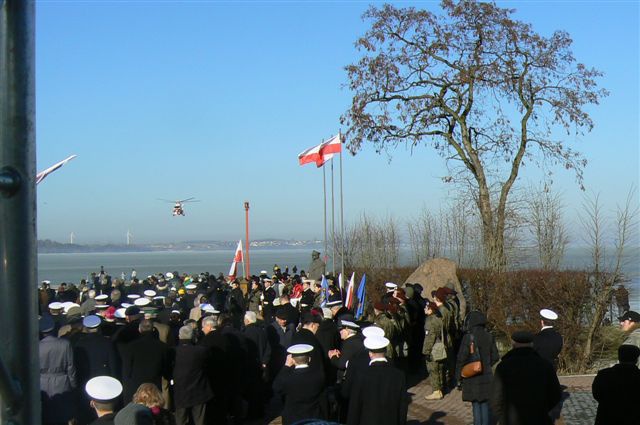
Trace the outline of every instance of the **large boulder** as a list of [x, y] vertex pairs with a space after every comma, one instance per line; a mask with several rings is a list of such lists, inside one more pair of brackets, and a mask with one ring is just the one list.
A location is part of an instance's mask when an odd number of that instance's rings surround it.
[[406, 279], [405, 283], [419, 283], [424, 288], [423, 297], [427, 298], [431, 298], [431, 292], [438, 288], [447, 286], [454, 289], [457, 292], [460, 303], [462, 317], [464, 317], [466, 310], [466, 301], [463, 295], [461, 285], [457, 277], [456, 270], [456, 262], [445, 258], [436, 258], [428, 260], [422, 264]]

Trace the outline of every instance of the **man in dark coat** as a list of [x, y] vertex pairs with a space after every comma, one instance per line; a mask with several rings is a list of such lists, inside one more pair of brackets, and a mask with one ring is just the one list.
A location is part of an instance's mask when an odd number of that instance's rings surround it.
[[291, 304], [289, 295], [283, 294], [285, 295], [280, 296], [280, 305], [277, 310], [283, 310], [287, 317], [287, 322], [292, 324], [296, 329], [300, 321], [300, 314], [296, 308]]
[[93, 378], [86, 383], [85, 390], [89, 400], [88, 407], [95, 412], [91, 417], [96, 419], [91, 422], [85, 421], [80, 423], [89, 423], [89, 425], [114, 425], [115, 417], [115, 411], [118, 399], [122, 391], [122, 384], [116, 379], [109, 376], [99, 376]]
[[321, 317], [310, 312], [304, 312], [302, 315], [301, 322], [302, 328], [292, 336], [292, 344], [306, 344], [312, 346], [313, 350], [310, 354], [310, 368], [319, 370], [326, 378], [326, 370], [328, 367], [328, 356], [322, 352], [323, 347], [315, 336], [321, 322]]
[[559, 332], [553, 327], [558, 318], [557, 314], [551, 310], [547, 309], [540, 310], [541, 322], [541, 331], [534, 336], [533, 347], [538, 354], [544, 359], [550, 362], [553, 366], [555, 371], [557, 370], [558, 358], [563, 346], [563, 339]]
[[351, 321], [341, 320], [339, 324], [340, 334], [342, 341], [340, 350], [333, 350], [328, 353], [328, 356], [333, 366], [337, 368], [338, 372], [338, 381], [340, 382], [344, 379], [347, 367], [349, 361], [355, 358], [361, 353], [365, 351], [362, 335], [358, 333], [359, 326]]
[[77, 380], [72, 347], [70, 342], [63, 338], [54, 337], [55, 324], [50, 315], [43, 315], [39, 323], [39, 328], [43, 337], [39, 343], [40, 383], [42, 402], [42, 424], [65, 424], [75, 416], [74, 390], [77, 386]]
[[265, 287], [264, 291], [262, 295], [262, 308], [263, 318], [266, 323], [271, 323], [274, 319], [275, 312], [274, 309], [274, 301], [276, 297], [276, 293], [273, 287], [273, 283], [271, 279], [264, 279]]
[[357, 374], [351, 387], [347, 421], [347, 425], [402, 425], [406, 423], [407, 410], [408, 406], [406, 392], [406, 382], [404, 373], [390, 365], [385, 356], [389, 342], [387, 338], [380, 336], [373, 336], [365, 339], [364, 344], [369, 353], [370, 362], [368, 367], [360, 369], [361, 373]]
[[282, 413], [282, 425], [289, 425], [305, 419], [325, 419], [327, 410], [324, 392], [324, 377], [320, 371], [309, 367], [310, 354], [313, 350], [312, 346], [305, 344], [291, 345], [287, 350], [289, 354], [284, 367], [279, 373], [274, 382], [273, 387], [274, 391], [284, 397], [284, 407]]
[[267, 338], [271, 348], [271, 361], [269, 365], [269, 374], [271, 379], [275, 378], [285, 362], [286, 356], [286, 350], [291, 344], [292, 338], [295, 331], [292, 325], [291, 325], [286, 322], [286, 315], [282, 312], [278, 312], [276, 316], [276, 320], [266, 327]]
[[[111, 341], [100, 332], [101, 321], [100, 317], [93, 315], [89, 315], [83, 319], [83, 324], [85, 332], [80, 334], [78, 339], [74, 346], [74, 357], [77, 373], [79, 387], [84, 388], [85, 384], [91, 379], [100, 376], [120, 377], [120, 360]], [[78, 411], [79, 419], [81, 423], [87, 423], [95, 417], [89, 405], [90, 400], [85, 397], [81, 399], [81, 401]]]
[[235, 280], [230, 283], [231, 290], [230, 290], [226, 300], [226, 311], [231, 314], [233, 322], [234, 327], [240, 329], [243, 319], [243, 315], [246, 310], [244, 296], [241, 289], [240, 289], [238, 280]]
[[255, 312], [251, 311], [247, 311], [244, 316], [244, 334], [247, 346], [249, 363], [248, 364], [248, 377], [249, 383], [246, 396], [248, 404], [248, 413], [249, 418], [258, 418], [263, 415], [264, 407], [264, 401], [266, 394], [264, 383], [268, 380], [268, 367], [271, 357], [271, 347], [268, 341], [265, 329], [257, 323], [257, 316]]
[[207, 408], [210, 423], [224, 423], [229, 407], [229, 397], [227, 384], [232, 378], [231, 372], [228, 366], [229, 362], [229, 349], [228, 345], [229, 341], [218, 327], [218, 318], [213, 316], [208, 316], [202, 319], [201, 326], [204, 335], [197, 344], [200, 346], [206, 347], [209, 351], [209, 355], [211, 364], [208, 369], [209, 379], [213, 386], [214, 397], [207, 407]]
[[211, 363], [209, 351], [206, 347], [193, 345], [193, 326], [187, 325], [179, 329], [179, 344], [175, 349], [175, 365], [173, 371], [175, 413], [176, 425], [204, 425], [206, 421], [206, 406], [214, 396], [210, 381], [208, 369]]
[[123, 397], [123, 401], [126, 403], [130, 402], [134, 394], [142, 383], [152, 383], [161, 389], [161, 378], [171, 379], [172, 353], [168, 346], [164, 343], [158, 340], [154, 333], [154, 328], [153, 323], [149, 320], [141, 320], [139, 327], [140, 337], [134, 341], [123, 347], [122, 355]]
[[522, 331], [512, 334], [513, 349], [503, 356], [502, 360], [497, 366], [491, 388], [491, 406], [500, 423], [504, 425], [552, 425], [552, 420], [548, 413], [561, 400], [561, 390], [559, 382], [553, 367], [548, 361], [541, 358], [533, 348], [533, 336], [530, 332]]
[[635, 425], [640, 424], [640, 411], [637, 407], [640, 403], [640, 371], [636, 364], [640, 355], [640, 348], [632, 345], [621, 345], [618, 350], [619, 364], [599, 371], [592, 384], [593, 397], [599, 402], [596, 418], [595, 425]]
[[302, 279], [303, 290], [302, 295], [300, 301], [300, 305], [301, 311], [306, 311], [310, 310], [313, 306], [315, 299], [316, 294], [314, 292], [311, 288], [312, 280], [308, 279]]

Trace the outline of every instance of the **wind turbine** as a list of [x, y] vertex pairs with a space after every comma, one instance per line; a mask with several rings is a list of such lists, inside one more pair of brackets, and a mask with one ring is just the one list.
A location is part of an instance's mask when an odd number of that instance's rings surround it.
[[126, 235], [126, 243], [127, 245], [131, 245], [131, 239], [133, 235], [131, 233], [129, 229], [128, 228]]
[[74, 232], [71, 232], [70, 235], [70, 244], [74, 244], [74, 239], [75, 235]]

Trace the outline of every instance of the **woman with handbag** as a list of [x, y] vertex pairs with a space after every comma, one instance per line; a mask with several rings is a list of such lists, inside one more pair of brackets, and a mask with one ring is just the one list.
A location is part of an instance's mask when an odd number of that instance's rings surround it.
[[425, 312], [427, 316], [425, 322], [425, 337], [423, 345], [423, 353], [426, 359], [430, 382], [433, 392], [429, 395], [425, 396], [425, 400], [441, 400], [444, 396], [443, 392], [444, 386], [444, 368], [447, 356], [446, 346], [444, 344], [444, 331], [443, 324], [437, 305], [432, 302], [428, 302], [425, 308]]
[[466, 321], [465, 332], [461, 342], [456, 364], [456, 376], [460, 381], [462, 388], [462, 400], [472, 402], [474, 425], [491, 425], [492, 421], [489, 403], [492, 374], [492, 366], [500, 360], [494, 336], [485, 329], [487, 320], [485, 315], [478, 311], [473, 311], [468, 314]]

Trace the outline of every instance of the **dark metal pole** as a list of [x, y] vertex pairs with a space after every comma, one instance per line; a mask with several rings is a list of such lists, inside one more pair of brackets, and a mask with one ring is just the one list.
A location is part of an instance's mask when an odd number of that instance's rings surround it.
[[[249, 233], [249, 210], [250, 206], [248, 201], [244, 201], [245, 217], [245, 225], [246, 235], [245, 244], [246, 258], [245, 275], [249, 280], [251, 276], [250, 273], [250, 265], [249, 250], [250, 246]], [[250, 285], [247, 289], [251, 289]]]
[[0, 417], [3, 424], [33, 425], [41, 423], [40, 405], [38, 340], [36, 217], [35, 92], [35, 2], [31, 0], [0, 0], [0, 221], [0, 323], [4, 324], [0, 337], [0, 358], [7, 370], [3, 377], [12, 381], [1, 386], [6, 390], [13, 388], [15, 399], [2, 397], [0, 401]]

